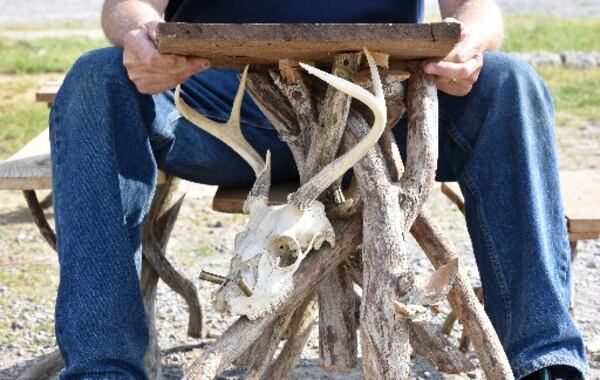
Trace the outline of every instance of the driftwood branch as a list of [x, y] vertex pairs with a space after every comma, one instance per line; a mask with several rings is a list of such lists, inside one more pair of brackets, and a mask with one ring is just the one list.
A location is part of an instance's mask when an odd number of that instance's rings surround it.
[[[459, 270], [453, 287], [448, 296], [448, 300], [468, 334], [474, 346], [484, 373], [488, 379], [513, 379], [514, 377], [504, 350], [490, 321], [474, 292], [464, 271]], [[411, 231], [417, 241], [432, 263], [436, 268], [449, 262], [456, 254], [455, 248], [425, 213], [421, 213], [416, 219]]]
[[281, 352], [271, 366], [265, 376], [266, 379], [273, 380], [287, 379], [291, 377], [291, 373], [298, 363], [303, 349], [309, 338], [313, 325], [318, 314], [318, 305], [316, 296], [309, 296], [309, 298], [296, 310], [288, 327], [290, 334]]
[[362, 223], [358, 217], [349, 220], [336, 223], [335, 230], [337, 239], [335, 248], [324, 247], [317, 251], [312, 253], [303, 261], [293, 277], [293, 290], [289, 296], [275, 311], [256, 320], [251, 321], [244, 317], [240, 318], [229, 327], [216, 342], [208, 347], [186, 372], [185, 379], [210, 379], [215, 377], [236, 359], [241, 353], [246, 351], [254, 341], [260, 337], [266, 327], [272, 322], [294, 310], [314, 289], [315, 285], [341, 263], [346, 257], [351, 252], [360, 244]]
[[[320, 283], [318, 291], [319, 299], [319, 333], [320, 365], [325, 368], [333, 370], [347, 370], [353, 368], [357, 365], [357, 350], [356, 321], [354, 317], [354, 294], [352, 283], [343, 267], [338, 267]], [[311, 142], [307, 157], [306, 172], [306, 178], [310, 178], [334, 159], [339, 148], [340, 142], [346, 126], [351, 100], [349, 96], [329, 86], [321, 103], [318, 123], [314, 124], [310, 130]], [[332, 70], [332, 74], [345, 79], [350, 79], [357, 73], [360, 67], [362, 54], [357, 52], [350, 54], [340, 54], [335, 57]]]
[[438, 113], [437, 90], [435, 82], [435, 77], [424, 73], [420, 62], [414, 62], [408, 66], [411, 74], [408, 84], [407, 104], [409, 121], [408, 125], [407, 152], [406, 166], [400, 182], [401, 194], [400, 202], [404, 215], [404, 230], [409, 229], [421, 208], [422, 204], [428, 195], [434, 181], [438, 155]]
[[64, 368], [64, 363], [60, 350], [56, 349], [48, 354], [44, 355], [36, 361], [33, 365], [28, 368], [17, 377], [17, 380], [47, 380], [54, 379], [57, 373]]
[[188, 331], [188, 336], [198, 338], [202, 337], [202, 310], [198, 294], [194, 283], [179, 273], [166, 258], [166, 245], [181, 206], [183, 201], [183, 197], [171, 206], [171, 201], [175, 188], [173, 184], [174, 179], [170, 176], [166, 182], [158, 187], [153, 203], [157, 205], [155, 209], [151, 209], [144, 230], [144, 256], [157, 274], [170, 288], [184, 298], [188, 307], [189, 314]]

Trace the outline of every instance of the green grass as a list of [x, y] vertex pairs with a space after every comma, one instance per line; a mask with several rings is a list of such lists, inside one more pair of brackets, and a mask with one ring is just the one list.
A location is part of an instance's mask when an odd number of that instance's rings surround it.
[[0, 39], [0, 72], [5, 74], [65, 72], [74, 62], [81, 55], [87, 51], [98, 48], [108, 46], [108, 42], [103, 39], [94, 39], [86, 37], [66, 37], [64, 38], [44, 38], [24, 40], [4, 39]]
[[100, 27], [99, 23], [90, 22], [72, 21], [67, 21], [69, 22], [45, 24], [41, 23], [21, 24], [8, 24], [0, 26], [0, 31], [4, 30], [7, 31], [37, 31], [60, 30], [71, 30], [92, 29], [96, 29]]
[[581, 70], [561, 68], [539, 68], [538, 71], [545, 80], [551, 91], [554, 99], [556, 108], [557, 124], [561, 125], [579, 123], [600, 122], [600, 69]]
[[529, 52], [540, 51], [553, 52], [576, 51], [600, 51], [600, 19], [589, 18], [561, 18], [549, 16], [533, 15], [520, 15], [505, 17], [506, 36], [502, 50], [509, 52]]

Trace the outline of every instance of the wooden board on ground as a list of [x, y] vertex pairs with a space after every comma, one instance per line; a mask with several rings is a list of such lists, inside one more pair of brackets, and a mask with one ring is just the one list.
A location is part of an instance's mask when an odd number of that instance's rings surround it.
[[445, 56], [460, 38], [461, 28], [459, 23], [440, 22], [428, 24], [206, 24], [184, 23], [161, 23], [158, 27], [158, 48], [160, 52], [185, 55], [200, 56], [211, 59], [212, 67], [240, 67], [247, 64], [277, 65], [278, 61], [282, 59], [324, 63], [331, 62], [336, 53], [352, 51], [360, 51], [365, 47], [374, 52], [383, 52], [389, 54], [391, 62]]

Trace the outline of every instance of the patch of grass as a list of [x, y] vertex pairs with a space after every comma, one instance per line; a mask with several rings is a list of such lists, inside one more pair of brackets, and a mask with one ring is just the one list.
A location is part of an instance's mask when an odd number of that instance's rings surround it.
[[0, 30], [11, 31], [36, 31], [59, 30], [70, 30], [93, 29], [100, 29], [100, 24], [96, 22], [87, 22], [77, 21], [72, 21], [46, 24], [40, 23], [22, 24], [24, 23], [14, 24], [9, 24], [0, 26]]
[[40, 76], [20, 75], [18, 76], [0, 76], [0, 159], [5, 159], [42, 131], [48, 124], [48, 107], [44, 104], [34, 102], [34, 89], [46, 80], [47, 76]]
[[600, 69], [581, 70], [561, 68], [538, 68], [538, 71], [545, 80], [551, 91], [555, 102], [557, 121], [557, 125], [569, 125], [593, 122], [600, 122]]
[[540, 51], [553, 52], [576, 51], [600, 51], [600, 19], [588, 18], [563, 18], [539, 15], [512, 15], [505, 17], [506, 36], [502, 50], [509, 52], [527, 52]]
[[6, 39], [0, 39], [0, 69], [0, 73], [37, 73], [64, 72], [68, 70], [78, 57], [87, 51], [103, 47], [109, 46], [108, 42], [104, 39], [96, 39], [85, 37], [67, 37], [63, 38], [44, 38], [24, 40]]

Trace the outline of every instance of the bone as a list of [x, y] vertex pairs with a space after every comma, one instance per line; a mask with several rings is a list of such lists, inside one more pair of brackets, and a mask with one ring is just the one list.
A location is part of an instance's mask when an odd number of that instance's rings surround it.
[[369, 133], [349, 151], [332, 162], [312, 178], [297, 191], [291, 195], [288, 203], [303, 209], [361, 159], [377, 142], [384, 130], [387, 122], [387, 112], [383, 90], [377, 67], [371, 54], [365, 49], [365, 54], [367, 58], [371, 72], [374, 90], [374, 94], [353, 83], [308, 65], [300, 63], [301, 67], [313, 75], [339, 90], [353, 97], [368, 106], [374, 114], [374, 123]]
[[248, 72], [248, 65], [244, 70], [240, 81], [240, 85], [236, 94], [229, 120], [225, 123], [218, 123], [211, 120], [202, 115], [185, 103], [181, 95], [181, 86], [177, 86], [175, 94], [175, 102], [177, 109], [183, 117], [201, 129], [209, 133], [226, 144], [244, 159], [252, 168], [258, 178], [265, 164], [263, 159], [247, 141], [242, 134], [240, 124], [240, 113]]

